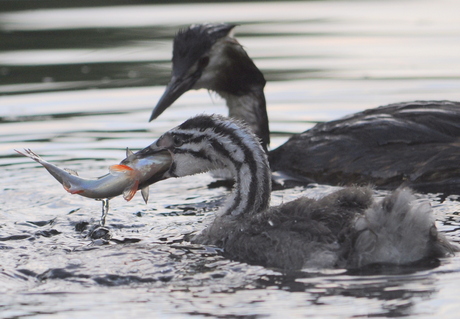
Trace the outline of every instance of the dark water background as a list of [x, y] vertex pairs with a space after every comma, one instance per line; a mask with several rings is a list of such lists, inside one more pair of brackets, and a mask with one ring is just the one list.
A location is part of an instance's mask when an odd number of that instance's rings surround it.
[[[69, 318], [143, 318], [251, 318], [308, 317], [325, 318], [378, 317], [457, 318], [460, 311], [460, 260], [458, 256], [441, 260], [439, 266], [431, 269], [402, 269], [370, 274], [352, 274], [342, 270], [307, 270], [295, 276], [286, 276], [273, 270], [223, 259], [213, 247], [192, 246], [180, 241], [184, 234], [202, 229], [202, 220], [212, 218], [213, 210], [227, 192], [224, 188], [208, 189], [212, 176], [203, 175], [162, 182], [151, 187], [149, 204], [145, 206], [139, 194], [129, 203], [120, 198], [113, 199], [107, 223], [115, 240], [106, 245], [90, 242], [82, 223], [96, 224], [100, 215], [100, 202], [70, 195], [42, 168], [27, 158], [17, 156], [12, 149], [30, 148], [60, 166], [77, 170], [81, 176], [93, 177], [105, 174], [108, 166], [124, 159], [124, 148], [139, 149], [149, 144], [162, 133], [198, 113], [227, 113], [223, 100], [205, 91], [189, 92], [155, 122], [147, 123], [151, 110], [158, 100], [169, 78], [172, 38], [177, 30], [192, 23], [223, 22], [238, 23], [236, 35], [268, 79], [266, 90], [273, 148], [285, 141], [289, 134], [310, 128], [315, 122], [329, 120], [364, 109], [394, 102], [422, 99], [460, 99], [460, 2], [454, 0], [334, 1], [185, 3], [161, 4], [147, 1], [123, 2], [81, 1], [77, 9], [75, 1], [0, 1], [0, 218], [0, 318]], [[452, 240], [460, 242], [458, 195], [420, 194], [420, 200], [429, 200], [435, 211], [438, 227]], [[273, 192], [272, 204], [277, 204], [303, 195], [319, 197], [335, 189], [322, 185]]]

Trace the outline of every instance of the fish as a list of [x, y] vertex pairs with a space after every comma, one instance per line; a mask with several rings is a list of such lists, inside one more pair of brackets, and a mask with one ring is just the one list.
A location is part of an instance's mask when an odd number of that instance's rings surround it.
[[143, 156], [142, 152], [134, 153], [128, 147], [126, 150], [126, 158], [118, 164], [110, 166], [108, 174], [92, 179], [80, 177], [77, 172], [69, 169], [62, 169], [48, 162], [28, 148], [23, 152], [15, 150], [18, 154], [28, 157], [42, 165], [58, 182], [62, 184], [65, 190], [71, 194], [77, 194], [85, 197], [99, 200], [108, 199], [121, 195], [126, 201], [130, 201], [139, 189], [145, 202], [148, 203], [149, 191], [149, 185], [162, 179], [162, 174], [169, 169], [171, 162], [171, 157], [169, 153], [165, 152], [151, 156]]

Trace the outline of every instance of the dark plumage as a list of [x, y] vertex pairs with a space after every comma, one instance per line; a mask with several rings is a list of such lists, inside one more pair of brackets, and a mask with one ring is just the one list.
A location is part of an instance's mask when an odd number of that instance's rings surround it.
[[288, 169], [290, 173], [305, 176], [319, 183], [342, 184], [365, 184], [371, 182], [375, 185], [384, 188], [397, 188], [403, 184], [419, 191], [434, 192], [456, 193], [460, 192], [460, 103], [445, 101], [420, 101], [416, 102], [399, 103], [364, 111], [339, 120], [319, 124], [310, 130], [292, 137], [283, 145], [269, 153], [269, 160], [273, 171]]
[[358, 268], [374, 264], [412, 264], [424, 259], [448, 256], [456, 250], [436, 229], [430, 205], [416, 200], [409, 189], [399, 189], [381, 200], [374, 199], [372, 190], [367, 187], [350, 187], [337, 191], [318, 200], [302, 198], [274, 207], [269, 207], [271, 188], [271, 174], [266, 155], [255, 135], [244, 125], [223, 117], [202, 115], [193, 118], [166, 133], [150, 146], [141, 151], [146, 156], [153, 156], [158, 152], [170, 151], [172, 163], [164, 178], [185, 176], [217, 169], [226, 169], [231, 173], [235, 181], [234, 189], [212, 223], [191, 240], [196, 243], [222, 247], [229, 258], [251, 263], [288, 270], [307, 268], [325, 268], [329, 267]]
[[[280, 147], [268, 153], [270, 165], [273, 171], [280, 171], [315, 182], [337, 185], [372, 184], [382, 188], [394, 189], [404, 184], [420, 191], [431, 192], [460, 193], [460, 169], [458, 164], [460, 157], [460, 102], [442, 101], [415, 101], [394, 104], [364, 111], [338, 120], [319, 124], [310, 130], [294, 136]], [[188, 90], [204, 88], [216, 92], [226, 100], [230, 116], [245, 121], [261, 140], [265, 150], [269, 142], [269, 133], [265, 99], [263, 91], [265, 83], [263, 75], [231, 33], [235, 25], [229, 24], [206, 24], [192, 26], [179, 32], [174, 41], [172, 79], [152, 114], [151, 120], [157, 117], [181, 95]]]

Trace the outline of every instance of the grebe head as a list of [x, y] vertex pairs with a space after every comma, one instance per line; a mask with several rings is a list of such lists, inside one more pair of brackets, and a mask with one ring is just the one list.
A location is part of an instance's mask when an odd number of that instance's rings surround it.
[[185, 92], [191, 89], [199, 89], [203, 88], [217, 93], [225, 99], [229, 110], [229, 116], [245, 122], [260, 139], [265, 150], [269, 142], [269, 131], [264, 92], [265, 80], [263, 75], [243, 48], [232, 35], [233, 24], [204, 24], [202, 25], [193, 25], [186, 29], [179, 32], [174, 39], [172, 65], [172, 72], [171, 79], [157, 105], [151, 114], [150, 121], [156, 118]]
[[[204, 24], [202, 25], [193, 25], [178, 32], [174, 39], [173, 48], [172, 69], [172, 73], [170, 82], [167, 86], [165, 91], [152, 113], [149, 121], [155, 119], [168, 107], [184, 93], [191, 89], [207, 88], [211, 85], [213, 80], [210, 72], [205, 71], [212, 59], [215, 59], [215, 53], [213, 49], [216, 43], [224, 41], [231, 41], [231, 30], [236, 26], [232, 24]], [[207, 80], [202, 79], [204, 73]], [[205, 83], [206, 81], [211, 83]]]
[[225, 209], [228, 214], [237, 215], [244, 213], [256, 213], [267, 208], [269, 203], [271, 188], [271, 174], [266, 154], [256, 136], [243, 123], [216, 115], [199, 115], [188, 120], [164, 134], [156, 141], [140, 152], [146, 155], [165, 151], [169, 151], [172, 159], [170, 168], [163, 176], [164, 178], [179, 177], [220, 169], [225, 169], [230, 172], [235, 181], [233, 196], [231, 196]]

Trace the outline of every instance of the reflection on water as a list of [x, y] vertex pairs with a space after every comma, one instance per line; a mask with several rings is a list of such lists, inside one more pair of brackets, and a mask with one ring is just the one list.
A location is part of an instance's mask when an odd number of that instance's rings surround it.
[[[430, 0], [415, 3], [408, 1], [389, 4], [378, 1], [368, 3], [358, 2], [283, 2], [226, 4], [195, 4], [109, 7], [7, 12], [0, 15], [0, 27], [3, 32], [0, 47], [1, 74], [3, 79], [2, 93], [58, 89], [155, 85], [164, 84], [167, 80], [171, 48], [171, 38], [180, 26], [206, 21], [229, 21], [243, 24], [237, 30], [238, 36], [263, 70], [269, 81], [320, 78], [372, 79], [429, 78], [445, 79], [458, 78], [458, 56], [460, 52], [458, 37], [460, 30], [453, 2], [444, 0], [446, 5]], [[54, 89], [50, 83], [59, 83]]]
[[[398, 101], [421, 99], [460, 99], [460, 26], [458, 22], [459, 3], [449, 0], [425, 1], [348, 1], [241, 3], [122, 6], [67, 9], [20, 10], [0, 13], [0, 167], [0, 283], [0, 317], [106, 317], [108, 312], [114, 317], [224, 317], [228, 318], [299, 317], [337, 318], [367, 316], [415, 316], [455, 318], [459, 309], [460, 260], [456, 256], [418, 269], [371, 269], [362, 274], [339, 270], [312, 270], [286, 275], [273, 270], [226, 260], [214, 248], [190, 245], [182, 240], [186, 235], [201, 229], [227, 192], [225, 188], [207, 188], [213, 177], [204, 175], [166, 181], [151, 186], [149, 204], [145, 205], [138, 194], [129, 203], [120, 198], [111, 199], [111, 211], [107, 219], [113, 238], [109, 243], [91, 242], [86, 236], [100, 218], [100, 202], [67, 194], [58, 183], [37, 164], [14, 153], [13, 149], [30, 148], [60, 166], [75, 170], [85, 177], [99, 176], [107, 172], [107, 167], [124, 159], [124, 148], [140, 149], [149, 144], [162, 133], [189, 117], [202, 112], [227, 113], [222, 99], [201, 91], [188, 92], [157, 120], [151, 123], [147, 121], [169, 78], [172, 36], [181, 26], [208, 21], [224, 21], [242, 24], [234, 32], [269, 80], [266, 91], [274, 147], [282, 143], [290, 133], [303, 131], [318, 121], [333, 119], [366, 108]], [[454, 241], [460, 242], [458, 196], [419, 195], [431, 202], [441, 231]], [[314, 186], [273, 192], [273, 205], [302, 196], [319, 197], [336, 188]]]

